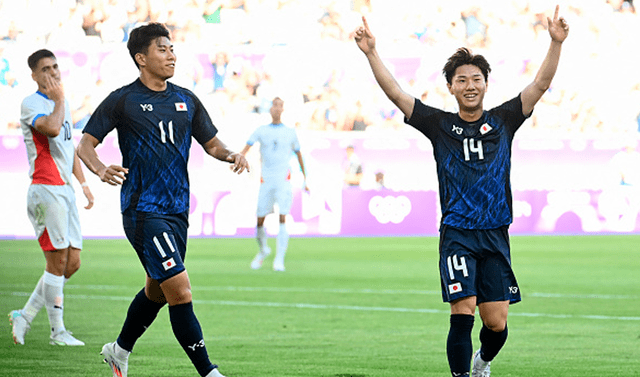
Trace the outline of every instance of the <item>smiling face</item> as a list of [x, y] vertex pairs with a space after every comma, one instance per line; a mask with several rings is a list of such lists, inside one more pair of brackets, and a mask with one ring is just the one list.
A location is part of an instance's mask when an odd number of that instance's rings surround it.
[[166, 80], [174, 76], [175, 68], [176, 56], [173, 51], [173, 46], [170, 40], [166, 37], [158, 37], [151, 42], [147, 49], [146, 53], [140, 53], [136, 54], [136, 60], [141, 68], [139, 69], [146, 71], [146, 73], [162, 80]]
[[456, 69], [450, 85], [448, 82], [447, 86], [450, 92], [457, 100], [460, 110], [466, 112], [482, 111], [484, 96], [487, 90], [487, 82], [481, 70], [476, 65], [466, 64], [460, 66]]

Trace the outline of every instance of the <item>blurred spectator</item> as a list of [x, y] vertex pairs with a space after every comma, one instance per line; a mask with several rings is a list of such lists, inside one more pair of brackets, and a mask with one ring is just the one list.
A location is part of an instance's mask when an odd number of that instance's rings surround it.
[[[156, 21], [165, 23], [170, 30], [184, 70], [175, 76], [180, 85], [217, 94], [203, 98], [210, 113], [238, 117], [265, 112], [270, 98], [284, 89], [290, 97], [303, 99], [299, 106], [287, 98], [292, 107], [292, 123], [311, 130], [379, 132], [388, 129], [407, 129], [402, 119], [377, 87], [360, 56], [354, 52], [352, 34], [361, 14], [367, 14], [371, 23], [380, 23], [379, 43], [393, 45], [385, 62], [390, 62], [396, 77], [415, 77], [416, 81], [400, 84], [431, 105], [453, 111], [455, 104], [442, 82], [441, 66], [434, 66], [435, 56], [448, 57], [464, 40], [466, 46], [491, 58], [501, 69], [491, 76], [487, 102], [498, 103], [524, 82], [530, 82], [541, 61], [535, 59], [546, 46], [546, 18], [542, 16], [552, 11], [555, 2], [535, 0], [512, 0], [476, 5], [470, 1], [426, 1], [416, 13], [412, 0], [383, 1], [379, 0], [276, 0], [62, 0], [16, 1], [0, 0], [0, 40], [11, 43], [16, 52], [0, 61], [0, 88], [6, 92], [4, 98], [23, 96], [23, 72], [14, 71], [16, 64], [34, 44], [75, 56], [80, 52], [87, 55], [90, 68], [85, 70], [90, 77], [79, 75], [68, 85], [81, 86], [92, 97], [104, 96], [104, 89], [121, 86], [106, 82], [104, 88], [93, 88], [106, 71], [115, 74], [109, 81], [130, 81], [129, 72], [116, 63], [132, 28], [143, 22]], [[562, 137], [622, 133], [639, 127], [637, 100], [640, 86], [640, 70], [609, 70], [611, 66], [636, 66], [637, 42], [632, 36], [640, 34], [640, 18], [630, 0], [588, 0], [565, 5], [575, 38], [566, 50], [564, 63], [559, 67], [564, 73], [545, 96], [517, 138]], [[584, 77], [600, 77], [596, 72], [611, 72], [608, 79], [585, 80]], [[73, 107], [84, 110], [85, 97], [79, 95]], [[534, 40], [531, 44], [521, 45], [513, 41]], [[428, 45], [430, 54], [423, 56], [423, 45]], [[363, 66], [354, 71], [354, 61], [362, 62]], [[7, 121], [3, 121], [0, 130], [5, 130]], [[103, 98], [91, 98], [91, 104]], [[290, 51], [283, 57], [282, 50]]]
[[385, 189], [384, 178], [384, 173], [381, 171], [377, 171], [375, 174], [375, 188], [376, 190], [380, 190]]
[[225, 81], [227, 77], [228, 73], [227, 68], [229, 63], [229, 59], [228, 55], [224, 52], [219, 52], [215, 53], [213, 61], [211, 60], [213, 71], [213, 91], [224, 90], [225, 88]]
[[345, 169], [344, 180], [345, 184], [349, 187], [358, 187], [362, 179], [363, 174], [363, 170], [362, 165], [359, 158], [355, 152], [354, 146], [350, 145], [346, 147], [346, 152]]

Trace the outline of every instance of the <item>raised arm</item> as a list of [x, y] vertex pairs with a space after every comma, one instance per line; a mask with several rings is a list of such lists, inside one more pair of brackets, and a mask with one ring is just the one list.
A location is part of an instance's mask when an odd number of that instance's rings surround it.
[[250, 171], [248, 162], [243, 154], [233, 152], [227, 148], [227, 146], [216, 136], [203, 145], [204, 150], [211, 156], [219, 160], [228, 162], [232, 164], [231, 170], [239, 174], [245, 170], [248, 172]]
[[77, 155], [84, 163], [90, 171], [99, 176], [102, 181], [112, 185], [121, 185], [126, 178], [124, 175], [128, 173], [128, 169], [115, 165], [105, 166], [100, 160], [95, 149], [99, 142], [95, 137], [87, 133], [84, 133], [77, 148]]
[[379, 85], [390, 100], [404, 113], [407, 118], [410, 118], [413, 112], [415, 100], [412, 96], [402, 90], [400, 86], [383, 63], [375, 47], [375, 38], [369, 28], [366, 18], [362, 16], [363, 26], [359, 27], [355, 32], [355, 40], [360, 50], [364, 53], [368, 60], [376, 80]]
[[550, 86], [553, 78], [556, 72], [560, 56], [562, 44], [568, 35], [569, 27], [565, 19], [558, 16], [559, 12], [559, 6], [556, 6], [553, 20], [547, 17], [548, 29], [551, 39], [550, 47], [544, 60], [533, 82], [526, 87], [521, 93], [521, 97], [523, 108], [523, 115], [529, 115], [533, 110], [535, 105]]

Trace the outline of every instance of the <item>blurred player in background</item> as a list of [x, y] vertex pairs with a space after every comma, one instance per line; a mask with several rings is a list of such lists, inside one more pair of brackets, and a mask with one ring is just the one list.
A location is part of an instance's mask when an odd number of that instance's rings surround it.
[[83, 346], [83, 342], [75, 338], [66, 329], [63, 319], [63, 288], [66, 282], [80, 267], [80, 254], [82, 247], [82, 239], [74, 189], [71, 184], [72, 173], [80, 183], [88, 201], [87, 210], [93, 206], [94, 199], [86, 181], [72, 139], [72, 124], [70, 108], [61, 83], [61, 73], [55, 56], [50, 50], [41, 49], [29, 56], [28, 64], [32, 72], [32, 77], [38, 86], [38, 91], [25, 98], [22, 103], [20, 120], [29, 160], [31, 184], [27, 196], [28, 214], [45, 257], [46, 263], [45, 271], [23, 309], [12, 311], [9, 315], [13, 330], [13, 339], [16, 344], [23, 344], [31, 323], [41, 308], [46, 307], [51, 328], [50, 343], [54, 345]]
[[[233, 172], [241, 173], [249, 167], [243, 155], [231, 151], [216, 136], [217, 130], [199, 99], [190, 91], [167, 82], [174, 74], [176, 59], [166, 26], [158, 23], [151, 23], [133, 30], [127, 45], [129, 52], [140, 72], [140, 79], [111, 93], [99, 106], [88, 122], [78, 149], [79, 156], [91, 171], [99, 176], [102, 181], [114, 185], [121, 185], [121, 208], [126, 236], [137, 253], [146, 273], [145, 287], [139, 292], [130, 305], [123, 327], [116, 342], [105, 344], [101, 352], [112, 369], [114, 376], [127, 376], [128, 358], [137, 340], [153, 322], [161, 308], [168, 302], [171, 325], [176, 338], [201, 376], [222, 377], [216, 366], [210, 362], [205, 345], [202, 330], [193, 310], [191, 286], [184, 264], [186, 250], [190, 192], [187, 165], [192, 137], [214, 158], [231, 163]], [[99, 159], [95, 148], [114, 127], [117, 131], [123, 159], [122, 167], [117, 165], [105, 166]]]
[[569, 27], [564, 18], [558, 16], [560, 7], [556, 7], [553, 19], [547, 17], [548, 29], [551, 41], [547, 54], [533, 82], [514, 98], [493, 109], [485, 111], [482, 106], [491, 67], [482, 55], [473, 55], [467, 48], [460, 48], [448, 60], [443, 70], [449, 91], [455, 98], [459, 107], [458, 113], [449, 113], [426, 105], [404, 91], [384, 65], [376, 49], [375, 39], [364, 17], [362, 26], [356, 30], [355, 41], [367, 58], [376, 80], [387, 96], [405, 115], [405, 121], [429, 138], [433, 145], [437, 168], [442, 216], [440, 231], [440, 272], [443, 298], [451, 307], [450, 327], [447, 342], [447, 354], [452, 376], [468, 376], [473, 353], [471, 335], [477, 305], [483, 324], [480, 334], [481, 347], [473, 357], [473, 377], [490, 376], [490, 363], [507, 340], [507, 319], [509, 304], [521, 301], [519, 289], [511, 266], [508, 226], [512, 221], [512, 200], [510, 186], [510, 163], [511, 145], [515, 132], [532, 113], [534, 106], [550, 86], [558, 65], [562, 44], [568, 35]]
[[281, 98], [277, 97], [273, 99], [270, 111], [272, 122], [256, 129], [250, 137], [241, 153], [244, 157], [256, 142], [260, 142], [261, 166], [261, 182], [258, 199], [257, 212], [257, 240], [259, 247], [259, 251], [251, 263], [251, 269], [259, 269], [271, 250], [267, 244], [267, 237], [264, 225], [266, 216], [274, 211], [274, 205], [278, 204], [279, 216], [279, 231], [277, 237], [277, 247], [273, 265], [273, 271], [285, 271], [284, 261], [289, 241], [289, 235], [286, 228], [286, 217], [290, 211], [293, 199], [293, 195], [290, 180], [291, 175], [289, 163], [292, 153], [296, 154], [302, 172], [305, 179], [305, 190], [309, 191], [306, 182], [306, 174], [298, 138], [294, 129], [286, 126], [280, 121], [284, 108], [284, 102]]
[[612, 172], [615, 176], [617, 183], [616, 189], [608, 191], [603, 191], [600, 201], [606, 200], [609, 204], [608, 209], [604, 210], [601, 204], [601, 212], [605, 213], [608, 223], [608, 228], [617, 231], [624, 231], [631, 232], [635, 230], [639, 211], [640, 211], [640, 152], [637, 151], [638, 140], [635, 135], [631, 135], [626, 139], [624, 148], [613, 156], [610, 162]]

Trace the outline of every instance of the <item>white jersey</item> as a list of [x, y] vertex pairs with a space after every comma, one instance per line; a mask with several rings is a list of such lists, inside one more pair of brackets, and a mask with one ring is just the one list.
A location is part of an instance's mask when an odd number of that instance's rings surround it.
[[295, 130], [281, 123], [279, 124], [270, 124], [261, 126], [254, 131], [247, 142], [247, 144], [252, 146], [256, 142], [260, 142], [261, 164], [262, 169], [261, 174], [264, 181], [275, 179], [285, 180], [289, 177], [290, 161], [292, 153], [300, 151], [300, 144]]
[[38, 91], [24, 99], [21, 106], [21, 116], [20, 120], [26, 146], [30, 168], [29, 174], [33, 184], [60, 185], [70, 185], [74, 160], [74, 146], [72, 138], [72, 119], [68, 103], [65, 98], [65, 113], [64, 122], [58, 136], [54, 137], [48, 137], [35, 129], [35, 121], [42, 116], [48, 116], [53, 112], [55, 105], [54, 101], [50, 100], [42, 93]]

